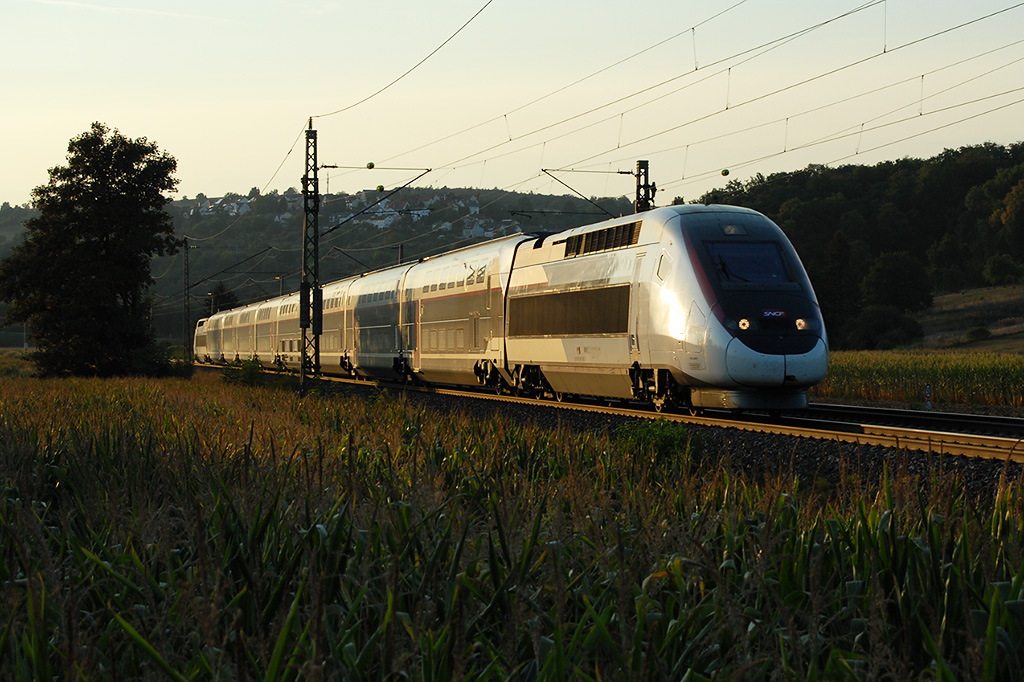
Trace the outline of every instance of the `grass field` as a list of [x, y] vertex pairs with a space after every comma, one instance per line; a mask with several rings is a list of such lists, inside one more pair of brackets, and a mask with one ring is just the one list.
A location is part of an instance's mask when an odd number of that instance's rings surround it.
[[0, 654], [3, 679], [375, 680], [408, 679], [797, 680], [1020, 679], [1024, 665], [1024, 493], [1008, 481], [991, 501], [967, 499], [954, 478], [921, 481], [896, 472], [866, 491], [850, 480], [828, 498], [800, 486], [782, 465], [767, 480], [748, 480], [679, 425], [644, 421], [606, 433], [582, 433], [460, 413], [442, 415], [383, 395], [368, 399], [344, 394], [298, 398], [290, 391], [235, 385], [202, 375], [192, 380], [0, 380]]
[[[955, 348], [963, 350], [1005, 353], [1024, 353], [1024, 285], [982, 288], [937, 296], [930, 308], [917, 316], [925, 335], [924, 344], [925, 348]], [[983, 328], [992, 336], [988, 339], [968, 341], [969, 332]]]

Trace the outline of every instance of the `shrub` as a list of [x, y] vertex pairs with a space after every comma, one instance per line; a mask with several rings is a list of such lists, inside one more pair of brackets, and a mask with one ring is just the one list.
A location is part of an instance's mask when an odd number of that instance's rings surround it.
[[923, 331], [919, 323], [894, 306], [872, 306], [865, 309], [843, 327], [841, 335], [844, 347], [849, 349], [870, 350], [887, 350], [910, 344], [920, 339], [923, 335]]
[[261, 363], [257, 359], [253, 358], [241, 362], [226, 369], [223, 375], [224, 381], [230, 384], [250, 386], [258, 385], [262, 381], [263, 373], [263, 368]]
[[990, 258], [984, 266], [983, 275], [986, 281], [994, 286], [1009, 285], [1021, 282], [1024, 277], [1024, 266], [1019, 265], [1009, 254], [998, 254]]
[[966, 333], [966, 340], [969, 342], [976, 342], [983, 341], [991, 337], [991, 332], [983, 324], [969, 329]]

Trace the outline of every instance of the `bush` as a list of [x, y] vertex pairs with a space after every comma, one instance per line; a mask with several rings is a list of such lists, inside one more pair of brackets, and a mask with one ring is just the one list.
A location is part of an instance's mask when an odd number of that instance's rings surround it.
[[844, 348], [858, 350], [887, 350], [911, 344], [923, 337], [923, 331], [919, 323], [894, 306], [872, 306], [865, 309], [843, 327], [840, 334]]
[[257, 359], [253, 358], [236, 364], [228, 368], [222, 376], [224, 381], [230, 384], [250, 386], [254, 386], [261, 383], [263, 374], [263, 368], [261, 363]]
[[987, 261], [983, 271], [983, 275], [986, 281], [994, 286], [1009, 285], [1021, 282], [1024, 277], [1024, 266], [1019, 265], [1009, 254], [999, 254], [992, 257]]
[[969, 342], [976, 342], [983, 341], [991, 337], [991, 332], [983, 324], [969, 329], [966, 333], [966, 340]]

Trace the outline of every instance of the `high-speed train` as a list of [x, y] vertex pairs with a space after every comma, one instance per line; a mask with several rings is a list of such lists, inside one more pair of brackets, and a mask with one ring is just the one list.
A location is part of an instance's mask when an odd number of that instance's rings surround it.
[[[486, 386], [499, 391], [561, 399], [574, 396], [646, 401], [658, 408], [791, 409], [807, 406], [806, 389], [825, 378], [828, 360], [828, 342], [816, 296], [794, 248], [779, 227], [759, 212], [731, 206], [683, 205], [662, 208], [552, 234], [509, 236], [324, 285], [320, 364], [323, 374], [438, 384]], [[197, 361], [215, 363], [254, 358], [267, 367], [301, 368], [303, 346], [298, 292], [222, 312], [198, 321], [194, 342]]]

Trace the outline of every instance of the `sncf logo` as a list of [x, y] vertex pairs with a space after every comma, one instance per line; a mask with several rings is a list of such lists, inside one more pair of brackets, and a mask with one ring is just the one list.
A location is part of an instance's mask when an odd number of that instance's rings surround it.
[[763, 310], [762, 313], [763, 318], [782, 318], [786, 317], [786, 312], [781, 310]]

